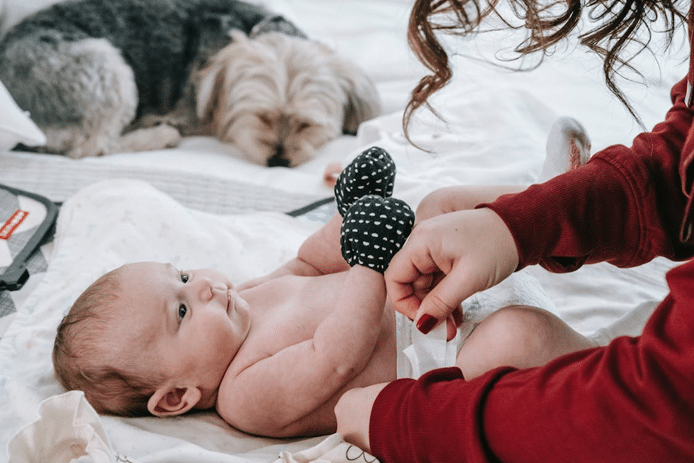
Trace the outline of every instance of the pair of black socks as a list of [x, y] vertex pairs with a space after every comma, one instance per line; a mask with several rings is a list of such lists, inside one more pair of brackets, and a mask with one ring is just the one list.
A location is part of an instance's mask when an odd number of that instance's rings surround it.
[[343, 219], [340, 242], [342, 255], [350, 266], [361, 265], [384, 273], [396, 252], [403, 246], [413, 227], [415, 215], [411, 208], [403, 201], [392, 197], [396, 169], [393, 160], [386, 151], [378, 147], [372, 147], [360, 154], [345, 168], [338, 178], [334, 189], [338, 210]]

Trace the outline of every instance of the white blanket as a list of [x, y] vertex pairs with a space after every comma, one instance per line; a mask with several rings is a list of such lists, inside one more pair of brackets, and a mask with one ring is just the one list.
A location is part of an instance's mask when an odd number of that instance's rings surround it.
[[[63, 393], [52, 374], [51, 350], [57, 324], [79, 294], [100, 275], [125, 263], [145, 260], [169, 262], [180, 268], [216, 267], [237, 283], [268, 273], [294, 256], [301, 242], [323, 222], [294, 219], [274, 212], [227, 215], [215, 215], [190, 209], [146, 183], [132, 180], [111, 180], [87, 187], [68, 200], [61, 208], [50, 267], [30, 296], [0, 343], [0, 395], [9, 406], [0, 409], [0, 422], [13, 424], [2, 429], [2, 443], [21, 428], [8, 444], [12, 463], [53, 461], [64, 462], [86, 455], [96, 463], [123, 461], [160, 462], [193, 461], [271, 461], [278, 457], [284, 462], [311, 461], [319, 457], [326, 461], [370, 461], [371, 457], [345, 443], [336, 434], [317, 444], [315, 438], [293, 442], [251, 437], [228, 427], [212, 412], [172, 419], [99, 417], [79, 392]], [[498, 287], [470, 298], [465, 305], [468, 320], [464, 332], [469, 334], [472, 324], [494, 309], [511, 302], [532, 304], [552, 310], [553, 305], [534, 278], [524, 274], [511, 278]], [[418, 367], [429, 369], [446, 365], [446, 343], [429, 342], [414, 329], [410, 356], [419, 356], [408, 376], [422, 374]], [[456, 354], [455, 341], [447, 362], [452, 365]], [[399, 333], [409, 334], [410, 322]]]
[[[79, 294], [100, 275], [127, 262], [147, 260], [169, 262], [180, 268], [212, 267], [229, 275], [232, 281], [240, 282], [268, 273], [295, 255], [300, 244], [320, 223], [302, 221], [274, 212], [233, 215], [216, 215], [189, 209], [144, 182], [131, 180], [113, 180], [95, 184], [82, 190], [65, 203], [60, 213], [53, 252], [48, 270], [19, 311], [0, 343], [0, 399], [4, 405], [0, 410], [0, 444], [5, 445], [15, 433], [24, 428], [11, 445], [17, 463], [46, 461], [40, 455], [52, 455], [79, 456], [84, 449], [95, 449], [111, 458], [101, 461], [137, 461], [142, 462], [273, 461], [281, 455], [288, 462], [292, 454], [319, 444], [318, 451], [330, 450], [349, 455], [349, 447], [336, 436], [321, 444], [321, 439], [277, 440], [248, 436], [231, 428], [212, 412], [168, 419], [150, 418], [129, 419], [97, 416], [80, 396], [65, 395], [52, 375], [51, 350], [57, 324]], [[531, 285], [516, 276], [490, 294], [480, 293], [465, 302], [466, 311], [473, 316], [487, 313], [505, 301], [533, 302], [548, 309], [558, 311], [533, 279]], [[44, 417], [33, 425], [25, 426], [37, 420], [40, 404], [47, 399], [39, 412]]]
[[[212, 412], [172, 419], [99, 417], [80, 392], [63, 393], [52, 374], [51, 349], [57, 325], [79, 294], [100, 275], [127, 262], [148, 261], [172, 262], [178, 268], [215, 268], [230, 276], [232, 281], [240, 282], [268, 273], [294, 256], [302, 241], [326, 220], [310, 221], [272, 212], [229, 215], [216, 215], [190, 209], [146, 183], [133, 180], [113, 180], [94, 184], [82, 190], [66, 202], [61, 209], [49, 269], [22, 308], [0, 343], [0, 395], [11, 405], [0, 410], [0, 422], [14, 424], [4, 428], [0, 437], [4, 441], [17, 432], [8, 444], [11, 462], [67, 462], [84, 455], [99, 463], [122, 461], [162, 462], [189, 461], [195, 454], [195, 461], [271, 461], [276, 457], [287, 463], [309, 461], [319, 458], [326, 461], [373, 461], [371, 456], [343, 442], [340, 436], [334, 435], [317, 444], [315, 438], [293, 442], [251, 437], [228, 427]], [[459, 335], [463, 339], [476, 323], [493, 310], [510, 303], [526, 303], [553, 310], [554, 306], [535, 278], [524, 273], [513, 276], [500, 285], [470, 298], [464, 305], [467, 321]], [[453, 365], [457, 351], [455, 340], [445, 346], [445, 327], [425, 337], [405, 322], [398, 332], [408, 340], [401, 348], [413, 343], [408, 352], [413, 369], [404, 376], [417, 377], [429, 369]]]
[[[65, 203], [60, 215], [50, 268], [17, 315], [0, 344], [0, 444], [4, 448], [11, 436], [23, 426], [37, 419], [40, 401], [63, 392], [52, 375], [51, 350], [57, 324], [80, 292], [101, 274], [126, 262], [148, 260], [171, 262], [183, 268], [215, 267], [239, 282], [264, 274], [294, 256], [299, 245], [316, 226], [277, 213], [219, 216], [191, 210], [142, 182], [113, 180], [86, 188]], [[103, 426], [113, 448], [118, 455], [142, 462], [274, 461], [281, 451], [303, 449], [319, 442], [315, 439], [297, 443], [251, 437], [229, 428], [213, 413], [201, 414], [168, 420], [151, 418], [137, 419], [103, 418]], [[36, 450], [53, 448], [52, 434], [37, 432], [33, 444]]]

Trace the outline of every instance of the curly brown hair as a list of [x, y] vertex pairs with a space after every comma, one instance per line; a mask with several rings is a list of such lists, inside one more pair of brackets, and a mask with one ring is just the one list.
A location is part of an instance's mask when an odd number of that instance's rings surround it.
[[137, 373], [137, 357], [124, 362], [135, 367], [127, 369], [110, 364], [110, 357], [117, 354], [113, 346], [109, 346], [106, 341], [109, 330], [109, 322], [115, 314], [110, 310], [118, 298], [120, 288], [117, 271], [112, 271], [99, 278], [80, 295], [58, 327], [52, 355], [56, 379], [66, 390], [81, 390], [90, 404], [99, 412], [123, 416], [144, 416], [149, 414], [147, 406], [148, 400], [163, 381], [163, 377], [155, 372], [149, 371], [147, 377]]
[[[498, 10], [499, 0], [416, 0], [410, 16], [408, 31], [408, 44], [417, 57], [432, 73], [422, 78], [412, 92], [403, 117], [403, 127], [409, 141], [407, 129], [414, 111], [423, 106], [433, 110], [428, 103], [429, 97], [449, 83], [452, 77], [448, 54], [437, 37], [436, 33], [463, 36], [481, 32], [479, 27], [487, 17], [497, 17], [505, 27], [516, 29], [526, 28], [527, 36], [514, 50], [519, 58], [536, 53], [547, 55], [554, 46], [566, 38], [574, 31], [585, 14], [593, 27], [578, 35], [579, 43], [597, 54], [603, 59], [603, 71], [606, 85], [643, 128], [643, 123], [615, 82], [623, 68], [641, 76], [638, 70], [630, 65], [630, 60], [648, 48], [656, 25], [665, 36], [665, 45], [669, 47], [678, 28], [686, 23], [688, 14], [679, 8], [684, 6], [682, 1], [668, 0], [549, 0], [545, 3], [529, 0], [508, 0], [511, 12], [521, 21], [522, 26], [515, 25]], [[619, 57], [628, 45], [637, 44], [637, 49], [626, 58]]]

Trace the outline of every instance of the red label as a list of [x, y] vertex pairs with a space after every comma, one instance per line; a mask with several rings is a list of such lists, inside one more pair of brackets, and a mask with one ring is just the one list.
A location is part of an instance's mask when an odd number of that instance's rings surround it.
[[12, 216], [0, 227], [0, 239], [6, 240], [10, 238], [15, 229], [20, 225], [29, 214], [29, 212], [21, 210], [16, 210]]

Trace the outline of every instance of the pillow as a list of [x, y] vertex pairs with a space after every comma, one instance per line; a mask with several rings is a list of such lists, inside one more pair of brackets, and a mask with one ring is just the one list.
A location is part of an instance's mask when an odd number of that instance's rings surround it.
[[4, 85], [0, 82], [0, 116], [0, 150], [8, 150], [14, 147], [20, 142], [28, 146], [40, 146], [46, 144], [46, 139], [43, 133], [28, 116], [28, 113], [22, 111], [17, 105], [9, 93]]

